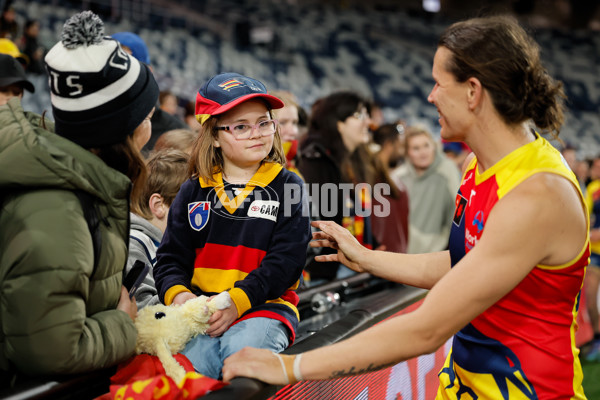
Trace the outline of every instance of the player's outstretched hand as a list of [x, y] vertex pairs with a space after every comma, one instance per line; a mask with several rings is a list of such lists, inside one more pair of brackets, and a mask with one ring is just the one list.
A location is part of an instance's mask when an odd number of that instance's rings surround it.
[[315, 261], [325, 262], [330, 261], [339, 262], [351, 269], [357, 272], [365, 272], [365, 270], [360, 264], [359, 260], [364, 259], [364, 253], [370, 251], [360, 244], [352, 234], [346, 229], [332, 221], [312, 221], [311, 225], [321, 230], [317, 232], [313, 232], [313, 239], [310, 243], [310, 247], [328, 247], [338, 250], [336, 254], [320, 255], [315, 257]]

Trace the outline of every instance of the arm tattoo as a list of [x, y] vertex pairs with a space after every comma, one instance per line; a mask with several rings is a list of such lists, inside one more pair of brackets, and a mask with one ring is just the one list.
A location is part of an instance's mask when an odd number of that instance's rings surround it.
[[356, 369], [356, 367], [352, 366], [347, 370], [343, 369], [338, 371], [333, 371], [328, 379], [334, 379], [343, 377], [348, 376], [364, 374], [386, 368], [392, 366], [396, 364], [396, 362], [391, 362], [386, 364], [374, 365], [373, 363], [369, 364], [366, 368]]

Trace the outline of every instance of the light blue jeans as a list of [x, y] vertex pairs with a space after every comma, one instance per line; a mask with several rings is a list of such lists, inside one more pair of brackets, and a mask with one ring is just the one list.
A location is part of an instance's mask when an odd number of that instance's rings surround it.
[[224, 360], [229, 356], [247, 346], [257, 348], [269, 349], [274, 352], [278, 353], [286, 349], [289, 343], [288, 331], [285, 325], [280, 321], [273, 319], [261, 317], [257, 317], [241, 321], [229, 328], [222, 336], [214, 338], [207, 335], [199, 335], [189, 341], [185, 348], [181, 353], [187, 357], [193, 365], [196, 371], [206, 376], [216, 379], [220, 379]]

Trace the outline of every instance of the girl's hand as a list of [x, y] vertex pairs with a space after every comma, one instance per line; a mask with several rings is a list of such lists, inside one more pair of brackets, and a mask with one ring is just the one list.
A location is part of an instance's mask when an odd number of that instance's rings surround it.
[[[221, 310], [217, 310], [211, 317], [208, 322], [210, 326], [207, 330], [206, 334], [212, 337], [217, 337], [223, 334], [229, 327], [238, 317], [238, 312], [235, 303], [231, 302], [231, 305], [227, 308]], [[211, 301], [214, 296], [213, 296], [208, 300]]]
[[180, 305], [183, 304], [189, 300], [197, 297], [196, 295], [190, 292], [185, 291], [178, 294], [174, 297], [172, 304], [176, 304]]
[[128, 314], [132, 320], [135, 320], [137, 313], [137, 305], [134, 297], [130, 300], [129, 295], [127, 288], [122, 285], [120, 297], [119, 301], [117, 305], [117, 310], [120, 310]]
[[269, 384], [282, 385], [287, 384], [287, 376], [285, 375], [280, 362], [276, 355], [269, 350], [246, 347], [225, 359], [222, 371], [223, 377], [223, 381], [228, 382], [235, 377], [242, 376], [258, 379]]
[[313, 232], [313, 241], [309, 242], [311, 247], [328, 247], [338, 250], [337, 254], [332, 254], [316, 256], [315, 260], [321, 262], [333, 261], [341, 263], [353, 270], [360, 273], [365, 272], [365, 268], [360, 265], [359, 258], [363, 257], [363, 253], [370, 251], [362, 246], [350, 232], [350, 231], [331, 221], [312, 221], [311, 225], [321, 230], [321, 232]]

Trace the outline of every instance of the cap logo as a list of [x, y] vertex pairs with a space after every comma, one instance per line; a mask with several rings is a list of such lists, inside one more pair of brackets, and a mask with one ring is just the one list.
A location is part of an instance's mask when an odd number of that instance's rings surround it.
[[217, 86], [226, 91], [228, 91], [236, 87], [242, 86], [245, 84], [235, 79], [231, 79]]

